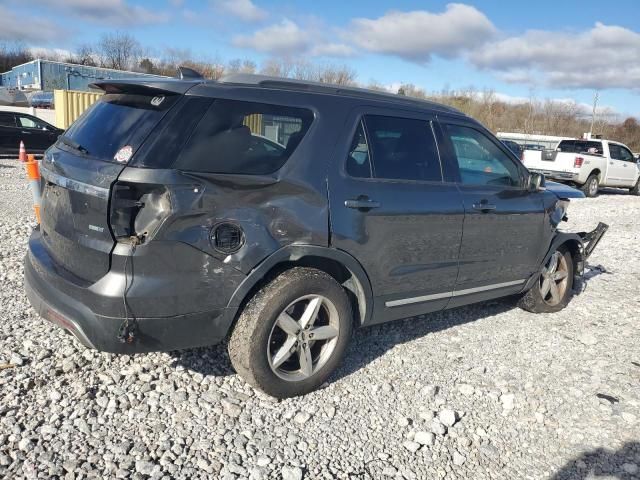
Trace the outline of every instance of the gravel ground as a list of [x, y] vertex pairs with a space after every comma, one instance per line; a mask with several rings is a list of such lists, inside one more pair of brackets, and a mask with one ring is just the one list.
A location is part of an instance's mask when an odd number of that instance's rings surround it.
[[640, 198], [616, 191], [573, 203], [569, 210], [571, 228], [590, 229], [601, 219], [612, 226], [593, 256], [583, 290], [562, 313], [535, 316], [515, 308], [512, 301], [492, 302], [357, 331], [343, 367], [325, 388], [302, 398], [277, 402], [250, 389], [231, 369], [223, 346], [177, 353], [118, 356], [87, 350], [57, 328], [35, 316], [22, 291], [22, 260], [32, 222], [30, 195], [20, 167], [10, 160], [0, 162], [0, 363], [17, 365], [0, 371], [0, 477], [11, 478], [325, 478], [557, 478], [640, 478], [640, 335], [637, 325], [640, 302]]

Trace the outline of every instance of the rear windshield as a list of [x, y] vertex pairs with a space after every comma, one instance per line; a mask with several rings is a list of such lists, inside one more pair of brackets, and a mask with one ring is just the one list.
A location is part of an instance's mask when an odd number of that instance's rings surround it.
[[[57, 142], [61, 148], [73, 148], [74, 144], [86, 155], [102, 160], [115, 162], [117, 153], [125, 147], [130, 147], [122, 151], [135, 152], [147, 136], [177, 99], [176, 95], [156, 96], [133, 94], [106, 94], [70, 126], [63, 136], [73, 142]], [[120, 156], [120, 161], [126, 161], [130, 155]]]
[[281, 168], [298, 146], [307, 132], [313, 120], [313, 113], [306, 109], [277, 105], [218, 99], [211, 106], [199, 122], [195, 130], [186, 143], [174, 165], [176, 169], [210, 173], [248, 174], [261, 175], [270, 174]]
[[575, 140], [563, 140], [558, 144], [557, 151], [561, 152], [572, 153], [578, 153], [599, 155], [603, 155], [603, 151], [602, 142], [597, 141]]

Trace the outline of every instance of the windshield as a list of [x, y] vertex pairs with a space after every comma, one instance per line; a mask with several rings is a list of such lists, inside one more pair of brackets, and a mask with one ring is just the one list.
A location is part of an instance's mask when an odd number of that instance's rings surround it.
[[100, 160], [115, 162], [117, 161], [126, 162], [168, 110], [175, 102], [178, 97], [174, 95], [170, 96], [157, 96], [133, 94], [106, 94], [70, 126], [63, 136], [69, 141], [60, 141], [57, 145], [80, 151], [84, 154]]

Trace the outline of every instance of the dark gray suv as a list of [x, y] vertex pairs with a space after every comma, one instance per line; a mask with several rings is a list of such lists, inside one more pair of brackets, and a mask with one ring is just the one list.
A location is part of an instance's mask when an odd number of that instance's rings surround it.
[[543, 176], [531, 174], [505, 146], [475, 120], [449, 107], [390, 94], [257, 76], [235, 75], [214, 83], [196, 79], [177, 80], [105, 81], [95, 84], [106, 94], [62, 135], [43, 160], [42, 223], [31, 236], [25, 264], [25, 290], [36, 312], [75, 335], [85, 346], [119, 354], [206, 346], [228, 339], [230, 357], [236, 370], [253, 385], [278, 398], [303, 394], [320, 386], [340, 363], [354, 328], [516, 294], [522, 307], [533, 312], [556, 312], [568, 304], [575, 277], [607, 226], [580, 235], [558, 231], [570, 196], [578, 193], [570, 188], [558, 194], [545, 188]]

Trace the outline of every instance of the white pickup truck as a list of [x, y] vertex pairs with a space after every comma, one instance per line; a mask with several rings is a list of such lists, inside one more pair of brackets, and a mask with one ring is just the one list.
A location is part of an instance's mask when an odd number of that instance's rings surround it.
[[633, 194], [640, 195], [640, 164], [628, 148], [624, 145], [613, 141], [594, 139], [589, 140], [575, 139], [567, 139], [559, 142], [554, 150], [536, 151], [524, 151], [522, 158], [523, 163], [529, 170], [542, 173], [548, 178], [577, 186], [589, 197], [596, 196], [600, 187], [609, 187], [628, 188]]

